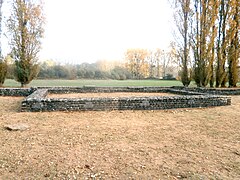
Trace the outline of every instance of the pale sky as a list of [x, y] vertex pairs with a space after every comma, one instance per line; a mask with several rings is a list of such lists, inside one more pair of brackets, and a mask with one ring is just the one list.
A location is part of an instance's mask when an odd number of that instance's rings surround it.
[[60, 62], [69, 63], [78, 63], [87, 62], [91, 63], [100, 60], [118, 60], [123, 58], [125, 51], [129, 48], [144, 48], [148, 49], [163, 48], [167, 48], [172, 38], [171, 31], [171, 13], [167, 0], [67, 0], [45, 0], [45, 12], [47, 21], [45, 31], [45, 37], [43, 41], [43, 47], [39, 57], [42, 59], [52, 59]]

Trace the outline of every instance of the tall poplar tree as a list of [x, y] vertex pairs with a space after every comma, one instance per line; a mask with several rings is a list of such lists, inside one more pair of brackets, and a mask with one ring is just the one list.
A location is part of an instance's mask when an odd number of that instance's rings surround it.
[[240, 18], [240, 10], [239, 12], [240, 6], [240, 1], [238, 0], [231, 0], [230, 3], [230, 10], [229, 27], [230, 27], [228, 32], [227, 32], [229, 40], [228, 55], [228, 73], [229, 87], [235, 87], [237, 86], [238, 78], [238, 66], [240, 54], [240, 49], [239, 51], [240, 46], [239, 39], [240, 38], [239, 36], [240, 22], [239, 24]]
[[207, 86], [210, 81], [213, 87], [214, 68], [215, 52], [215, 39], [217, 34], [216, 23], [218, 11], [218, 2], [215, 0], [194, 0], [194, 20], [191, 27], [192, 31], [191, 38], [191, 46], [193, 50], [194, 56], [194, 79], [198, 87], [203, 87]]
[[218, 19], [219, 19], [218, 26], [217, 46], [217, 58], [216, 77], [216, 87], [224, 87], [226, 86], [227, 78], [226, 61], [227, 59], [227, 49], [228, 45], [227, 34], [228, 23], [229, 15], [229, 8], [230, 10], [229, 1], [227, 0], [220, 0], [219, 12]]
[[189, 40], [190, 32], [190, 24], [192, 16], [191, 1], [192, 0], [175, 0], [173, 1], [174, 9], [174, 18], [179, 36], [181, 40], [177, 42], [178, 50], [178, 57], [180, 58], [181, 70], [181, 80], [184, 86], [186, 86], [186, 87], [190, 84], [191, 80], [191, 74], [189, 70], [188, 66], [190, 62], [190, 38]]
[[[240, 55], [239, 44], [240, 14], [239, 10], [240, 6], [240, 0], [195, 0], [191, 1], [188, 12], [182, 11], [184, 6], [188, 5], [188, 0], [174, 0], [177, 6], [178, 11], [175, 12], [176, 25], [178, 28], [182, 36], [178, 36], [178, 38], [183, 37], [182, 45], [179, 54], [186, 54], [185, 47], [189, 47], [185, 44], [188, 43], [191, 45], [190, 57], [194, 57], [194, 62], [193, 66], [194, 72], [194, 79], [198, 87], [206, 87], [209, 83], [212, 88], [215, 80], [215, 87], [225, 87], [228, 79], [229, 87], [236, 87], [238, 80], [238, 67]], [[185, 18], [188, 15], [193, 18]], [[190, 41], [185, 41], [188, 37]], [[186, 34], [190, 35], [184, 38]]]
[[43, 36], [44, 31], [43, 27], [44, 23], [44, 19], [41, 1], [23, 0], [13, 0], [12, 7], [12, 12], [7, 24], [8, 29], [9, 33], [10, 45], [12, 52], [13, 59], [15, 60], [15, 77], [16, 81], [20, 82], [22, 87], [28, 84], [37, 76], [38, 72], [38, 67], [37, 63], [38, 59], [38, 54], [41, 48], [41, 40]]

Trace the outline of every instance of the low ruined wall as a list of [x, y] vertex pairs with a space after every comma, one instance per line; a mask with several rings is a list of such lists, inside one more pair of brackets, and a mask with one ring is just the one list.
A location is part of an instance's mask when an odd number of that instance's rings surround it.
[[42, 111], [42, 106], [39, 107], [39, 104], [43, 104], [40, 102], [44, 101], [48, 93], [48, 90], [46, 89], [39, 89], [37, 90], [25, 98], [22, 102], [22, 111]]
[[205, 95], [209, 93], [198, 92], [196, 91], [190, 91], [186, 89], [176, 89], [170, 88], [168, 89], [167, 90], [168, 94], [169, 93], [181, 95], [190, 95], [188, 96], [195, 95]]
[[173, 86], [171, 89], [183, 91], [196, 92], [205, 94], [222, 95], [240, 95], [240, 88], [208, 88], [192, 87], [193, 88], [189, 87], [187, 88], [179, 86]]
[[38, 88], [44, 89], [48, 89], [49, 93], [56, 94], [80, 93], [96, 93], [123, 92], [156, 92], [171, 93], [181, 95], [201, 95], [205, 94], [220, 95], [240, 95], [240, 88], [224, 88], [226, 89], [220, 88], [202, 88], [192, 87], [186, 88], [181, 86], [165, 87], [101, 87], [89, 86], [86, 86], [82, 87], [40, 87]]
[[22, 96], [24, 97], [28, 96], [33, 93], [36, 89], [37, 88], [0, 88], [0, 96]]
[[[22, 102], [22, 111], [36, 112], [39, 111], [81, 111], [92, 110], [96, 111], [103, 110], [157, 110], [164, 109], [187, 108], [202, 107], [223, 106], [231, 104], [231, 97], [223, 96], [221, 95], [236, 95], [240, 94], [240, 89], [215, 89], [195, 88], [173, 87], [103, 87], [87, 86], [83, 87], [49, 87], [27, 88], [0, 88], [0, 96], [27, 96]], [[180, 95], [182, 96], [167, 96], [145, 97], [130, 97], [108, 98], [101, 97], [97, 98], [50, 98], [46, 97], [48, 93], [58, 94], [75, 93], [108, 93], [111, 92], [147, 92], [171, 93]]]
[[[105, 98], [104, 97], [94, 98], [45, 98], [50, 90], [44, 89], [39, 89], [26, 98], [22, 103], [22, 111], [29, 111], [33, 112], [44, 111], [82, 111], [91, 110], [95, 111], [106, 110], [159, 110], [164, 109], [187, 108], [202, 107], [223, 106], [231, 104], [231, 99], [230, 97], [210, 95], [193, 95], [173, 96], [139, 97]], [[131, 91], [126, 92], [146, 92], [146, 88], [131, 88]], [[94, 92], [106, 92], [104, 88], [94, 88]], [[160, 92], [160, 89], [154, 87], [151, 92]], [[184, 91], [181, 91], [180, 94], [184, 94]], [[165, 88], [162, 92], [165, 91], [167, 92]], [[109, 88], [113, 90], [115, 88]], [[107, 92], [113, 92], [108, 90]], [[132, 91], [135, 89], [137, 91]], [[60, 92], [60, 89], [57, 90]]]

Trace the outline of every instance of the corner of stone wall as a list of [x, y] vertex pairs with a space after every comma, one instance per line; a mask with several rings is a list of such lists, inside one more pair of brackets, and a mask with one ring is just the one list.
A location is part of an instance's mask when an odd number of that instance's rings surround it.
[[41, 111], [42, 106], [43, 108], [43, 104], [42, 102], [48, 94], [48, 90], [46, 89], [38, 89], [24, 99], [22, 102], [22, 106], [21, 110], [24, 111]]

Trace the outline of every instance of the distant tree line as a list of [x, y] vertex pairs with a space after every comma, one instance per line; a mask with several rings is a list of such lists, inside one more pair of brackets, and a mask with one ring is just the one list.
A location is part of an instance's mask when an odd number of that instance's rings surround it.
[[[172, 64], [173, 59], [169, 56], [162, 50], [158, 49], [155, 51], [151, 51], [144, 49], [130, 49], [126, 51], [126, 56], [125, 60], [117, 61], [113, 61], [101, 60], [94, 63], [70, 64], [61, 64], [55, 61], [51, 60], [47, 60], [39, 64], [38, 69], [38, 79], [100, 79], [113, 79], [117, 80], [136, 79], [174, 79], [178, 76], [178, 72], [176, 66]], [[11, 63], [12, 61], [10, 57], [8, 57], [8, 69], [7, 78], [14, 78], [13, 74], [14, 68], [14, 63]], [[143, 59], [135, 60], [129, 58], [130, 54], [133, 54], [130, 56], [135, 56], [137, 53], [140, 57], [143, 52], [147, 52]], [[130, 66], [137, 67], [139, 66], [139, 69], [131, 69]], [[140, 62], [143, 61], [143, 64]]]
[[66, 64], [62, 65], [51, 60], [45, 61], [39, 65], [39, 71], [38, 78], [43, 79], [114, 79], [118, 80], [135, 79], [176, 79], [178, 76], [178, 67], [176, 63], [177, 62], [175, 52], [172, 47], [169, 51], [165, 51], [160, 49], [153, 50], [141, 49], [128, 49], [125, 54], [125, 59], [118, 61], [111, 61], [101, 60], [91, 64], [87, 63], [77, 64], [79, 65]]
[[[141, 49], [128, 49], [125, 54], [125, 58], [120, 61], [114, 61], [100, 60], [95, 63], [69, 64], [61, 64], [53, 60], [47, 60], [42, 62], [38, 64], [37, 72], [38, 72], [37, 79], [69, 79], [71, 80], [76, 79], [112, 79], [116, 80], [139, 79], [158, 79], [175, 80], [178, 76], [178, 70], [176, 57], [174, 53], [174, 49], [170, 49], [169, 51], [165, 51], [160, 49], [153, 50]], [[14, 79], [15, 63], [10, 55], [5, 58], [5, 61], [8, 65], [6, 78], [10, 79]]]
[[79, 65], [63, 64], [65, 65], [58, 64], [54, 64], [50, 65], [46, 62], [45, 62], [40, 65], [40, 67], [38, 77], [40, 79], [111, 79], [122, 80], [131, 79], [132, 77], [131, 73], [125, 68], [124, 67], [116, 66], [109, 70], [104, 70], [100, 68], [98, 63], [93, 63], [91, 64], [87, 63], [83, 63]]
[[157, 49], [153, 50], [143, 49], [128, 49], [125, 54], [125, 66], [132, 75], [133, 78], [136, 79], [150, 78], [153, 79], [169, 79], [170, 76], [172, 80], [174, 78], [172, 77], [178, 78], [178, 72], [179, 70], [178, 65], [178, 61], [174, 43], [171, 43], [168, 49], [168, 50]]

